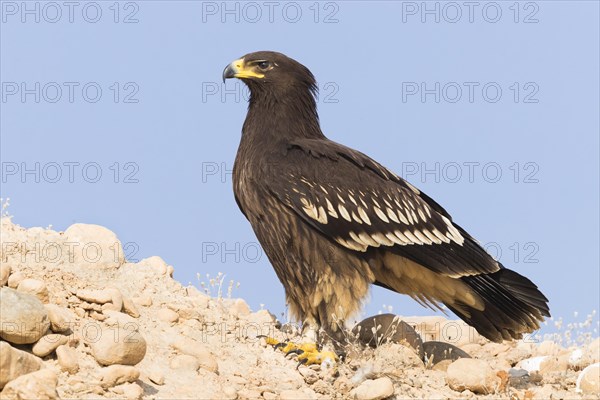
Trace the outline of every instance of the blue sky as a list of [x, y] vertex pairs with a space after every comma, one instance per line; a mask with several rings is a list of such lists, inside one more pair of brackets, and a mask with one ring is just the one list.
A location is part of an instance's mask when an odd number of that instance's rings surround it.
[[[572, 319], [574, 310], [584, 315], [599, 307], [599, 52], [598, 3], [593, 1], [483, 2], [291, 2], [237, 2], [161, 1], [48, 3], [1, 1], [1, 121], [2, 197], [10, 197], [14, 221], [24, 226], [48, 226], [61, 231], [76, 222], [102, 224], [117, 233], [132, 260], [158, 254], [175, 267], [176, 280], [198, 284], [197, 276], [222, 272], [241, 285], [233, 294], [245, 298], [254, 310], [263, 305], [279, 315], [285, 308], [283, 290], [232, 196], [231, 171], [245, 114], [247, 93], [240, 81], [221, 82], [221, 71], [231, 61], [253, 50], [278, 50], [300, 61], [316, 75], [321, 93], [318, 104], [323, 130], [330, 138], [360, 150], [399, 173], [443, 205], [457, 221], [509, 267], [533, 279], [550, 299], [552, 315]], [[404, 316], [432, 314], [407, 297], [375, 289], [364, 314], [377, 313], [385, 303]]]

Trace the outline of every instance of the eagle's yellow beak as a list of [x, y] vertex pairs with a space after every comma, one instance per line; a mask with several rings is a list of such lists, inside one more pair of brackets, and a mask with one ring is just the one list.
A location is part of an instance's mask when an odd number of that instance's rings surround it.
[[255, 66], [249, 65], [251, 66], [246, 65], [243, 58], [231, 62], [224, 70], [222, 76], [224, 81], [229, 78], [263, 78], [264, 74], [260, 73], [255, 70]]

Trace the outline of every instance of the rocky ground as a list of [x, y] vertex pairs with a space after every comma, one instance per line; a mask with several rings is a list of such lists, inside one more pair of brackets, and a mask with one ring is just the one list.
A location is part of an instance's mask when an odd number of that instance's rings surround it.
[[[346, 360], [333, 366], [298, 366], [294, 357], [272, 349], [260, 335], [268, 335], [282, 340], [297, 339], [295, 329], [282, 325], [266, 310], [252, 311], [242, 299], [211, 298], [192, 286], [184, 286], [172, 279], [173, 268], [157, 256], [134, 263], [126, 262], [119, 239], [107, 229], [96, 225], [76, 224], [61, 232], [40, 228], [24, 229], [5, 217], [1, 219], [0, 318], [0, 399], [85, 399], [89, 398], [156, 399], [396, 399], [415, 398], [438, 399], [600, 399], [600, 342], [597, 338], [577, 347], [565, 348], [552, 341], [536, 342], [529, 340], [499, 344], [488, 342], [462, 323], [439, 317], [396, 317], [387, 315], [363, 322], [361, 329], [348, 334], [349, 349]], [[373, 347], [361, 344], [370, 341]]]

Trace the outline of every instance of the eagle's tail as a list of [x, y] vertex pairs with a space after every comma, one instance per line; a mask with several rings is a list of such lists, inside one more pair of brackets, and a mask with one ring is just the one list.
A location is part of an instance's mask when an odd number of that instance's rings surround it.
[[541, 292], [534, 283], [527, 278], [509, 269], [503, 268], [494, 273], [469, 276], [460, 278], [471, 289], [483, 299], [485, 307], [483, 311], [461, 304], [446, 304], [446, 306], [462, 319], [477, 330], [480, 334], [493, 341], [498, 342], [502, 340], [521, 339], [524, 333], [530, 333], [538, 329], [544, 318], [550, 316], [548, 300]]

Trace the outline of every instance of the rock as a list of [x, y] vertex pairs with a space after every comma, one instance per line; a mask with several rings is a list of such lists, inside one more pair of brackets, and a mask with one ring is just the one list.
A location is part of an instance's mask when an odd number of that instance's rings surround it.
[[436, 341], [430, 341], [423, 343], [424, 357], [426, 365], [434, 365], [443, 360], [456, 360], [460, 358], [471, 358], [469, 354], [454, 345], [448, 343]]
[[71, 326], [75, 323], [75, 315], [69, 310], [63, 307], [53, 304], [47, 304], [43, 307], [45, 307], [50, 323], [50, 327], [53, 332], [58, 333], [63, 333], [69, 331]]
[[518, 388], [525, 388], [530, 381], [530, 376], [527, 370], [514, 368], [510, 368], [508, 371], [508, 381], [511, 387]]
[[252, 312], [251, 311], [247, 303], [242, 299], [237, 298], [239, 299], [235, 299], [235, 300], [230, 308], [230, 312], [234, 315], [238, 317], [244, 317], [250, 314]]
[[157, 256], [153, 256], [143, 259], [136, 264], [141, 265], [149, 266], [153, 271], [159, 275], [167, 275], [167, 269], [168, 265], [161, 257]]
[[406, 343], [415, 349], [420, 358], [423, 358], [423, 342], [420, 336], [413, 327], [400, 319], [402, 317], [392, 314], [382, 314], [367, 318], [360, 322], [352, 329], [352, 333], [361, 343], [372, 347], [376, 347], [387, 342]]
[[172, 310], [167, 308], [161, 308], [157, 313], [157, 317], [162, 321], [170, 323], [175, 323], [177, 322], [179, 318], [179, 314]]
[[121, 364], [126, 365], [134, 365], [141, 361], [145, 356], [147, 345], [143, 336], [136, 330], [129, 330], [121, 328], [102, 330], [99, 339], [90, 343], [91, 350], [94, 357], [100, 364], [105, 365]]
[[44, 336], [33, 345], [32, 350], [33, 354], [39, 357], [44, 357], [50, 354], [56, 350], [60, 345], [65, 345], [68, 341], [68, 337], [64, 335], [58, 334], [49, 334]]
[[125, 383], [130, 383], [136, 381], [140, 375], [140, 371], [136, 367], [125, 365], [111, 365], [107, 367], [102, 369], [100, 375], [101, 382], [100, 384], [104, 389], [108, 388]]
[[43, 363], [41, 359], [24, 351], [16, 349], [6, 342], [0, 340], [0, 391], [8, 382], [17, 378], [22, 375], [36, 371], [43, 367]]
[[164, 374], [159, 370], [157, 369], [153, 369], [155, 370], [151, 370], [148, 374], [148, 379], [152, 382], [159, 386], [164, 384], [165, 380]]
[[539, 372], [543, 375], [554, 372], [558, 372], [565, 373], [568, 368], [568, 355], [562, 357], [550, 356], [546, 356], [541, 362], [539, 368]]
[[71, 374], [75, 374], [79, 369], [79, 365], [77, 353], [73, 348], [66, 345], [59, 345], [56, 350], [57, 359], [58, 363], [62, 370], [67, 372]]
[[129, 315], [137, 319], [140, 315], [135, 305], [129, 298], [123, 297], [123, 311]]
[[394, 393], [394, 388], [391, 380], [387, 377], [377, 379], [373, 380], [369, 379], [360, 384], [357, 388], [353, 389], [350, 393], [351, 398], [358, 400], [377, 400], [384, 399], [393, 395]]
[[375, 371], [378, 373], [397, 373], [401, 372], [407, 368], [412, 367], [423, 368], [424, 365], [422, 360], [412, 347], [407, 347], [403, 345], [395, 343], [387, 343], [376, 348], [374, 353], [373, 360]]
[[76, 245], [71, 247], [73, 252], [70, 256], [69, 260], [73, 263], [96, 268], [117, 268], [125, 262], [124, 255], [122, 246], [116, 235], [106, 228], [98, 225], [77, 223], [70, 226], [64, 233], [67, 242], [75, 243]]
[[19, 377], [11, 381], [5, 385], [1, 393], [2, 399], [24, 399], [51, 400], [58, 399], [58, 394], [56, 390], [58, 379], [56, 372], [50, 369], [40, 369], [39, 371], [33, 372]]
[[469, 390], [472, 392], [482, 394], [491, 394], [495, 392], [500, 383], [500, 379], [488, 364], [482, 360], [470, 358], [460, 358], [448, 366], [447, 373], [447, 382], [450, 388], [457, 391]]
[[139, 330], [139, 322], [132, 317], [124, 313], [117, 311], [109, 310], [105, 310], [102, 314], [106, 317], [104, 321], [105, 324], [110, 327], [118, 327], [123, 328], [127, 330]]
[[42, 281], [35, 279], [24, 279], [18, 284], [17, 289], [19, 292], [26, 293], [36, 296], [43, 303], [49, 303], [49, 295], [48, 290], [46, 284]]
[[140, 305], [145, 307], [149, 307], [152, 306], [153, 302], [151, 296], [147, 295], [141, 295], [137, 297], [135, 297], [133, 298], [133, 302]]
[[143, 395], [143, 390], [138, 384], [134, 383], [125, 383], [120, 385], [113, 388], [112, 391], [120, 395], [118, 396], [126, 400], [141, 400]]
[[197, 371], [200, 367], [200, 362], [193, 356], [185, 354], [177, 355], [171, 360], [170, 365], [171, 369], [179, 369], [191, 371]]
[[585, 394], [596, 395], [600, 394], [600, 363], [596, 363], [588, 366], [580, 373], [577, 379], [576, 384], [576, 391]]
[[11, 288], [16, 289], [21, 281], [27, 278], [25, 276], [23, 273], [19, 272], [13, 272], [9, 277], [7, 281], [7, 285]]
[[34, 343], [48, 331], [50, 324], [46, 310], [40, 300], [36, 297], [26, 293], [22, 293], [10, 288], [0, 287], [0, 337], [9, 342], [17, 344], [23, 344]]
[[3, 262], [1, 263], [0, 264], [0, 287], [7, 285], [9, 277], [11, 273], [11, 266], [6, 263], [7, 262]]
[[195, 340], [187, 338], [179, 338], [170, 344], [172, 347], [181, 353], [193, 356], [198, 360], [202, 368], [215, 373], [218, 373], [218, 364], [214, 355], [203, 345]]
[[534, 357], [521, 360], [517, 365], [517, 367], [525, 370], [531, 373], [531, 372], [536, 371], [540, 371], [541, 365], [544, 360], [546, 360], [547, 356], [537, 356], [539, 357]]
[[114, 288], [108, 288], [101, 290], [88, 290], [86, 289], [78, 290], [76, 294], [77, 297], [88, 302], [96, 303], [102, 305], [101, 310], [108, 310], [121, 311], [123, 304], [123, 300], [122, 295], [118, 289]]

